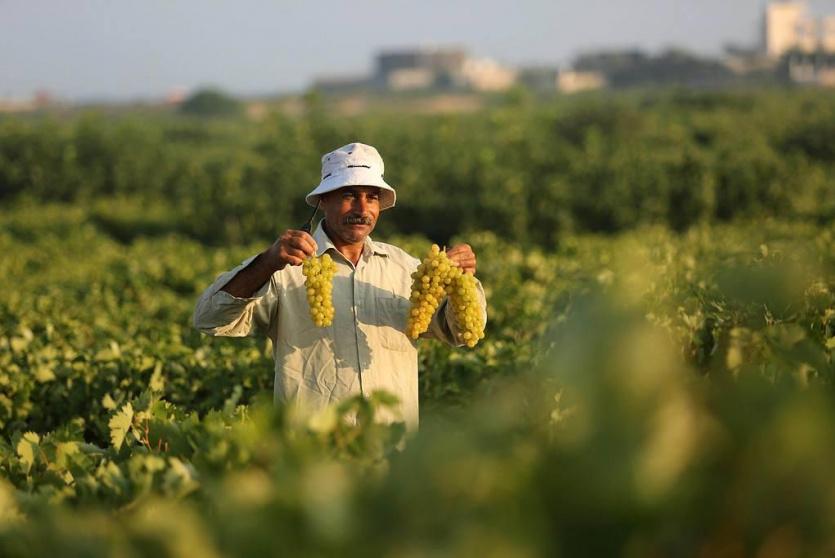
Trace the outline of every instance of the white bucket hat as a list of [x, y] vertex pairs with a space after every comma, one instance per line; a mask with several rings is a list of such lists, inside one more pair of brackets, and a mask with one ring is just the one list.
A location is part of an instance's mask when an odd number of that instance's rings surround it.
[[319, 196], [346, 186], [370, 186], [380, 188], [380, 209], [383, 210], [395, 206], [396, 194], [394, 189], [386, 183], [383, 177], [384, 171], [384, 162], [375, 147], [360, 143], [351, 143], [326, 154], [322, 158], [322, 178], [318, 186], [305, 197], [305, 201], [311, 206], [316, 206], [319, 200]]

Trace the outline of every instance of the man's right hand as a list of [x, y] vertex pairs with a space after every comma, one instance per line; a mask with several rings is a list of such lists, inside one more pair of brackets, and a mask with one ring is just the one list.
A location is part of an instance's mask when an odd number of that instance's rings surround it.
[[269, 265], [276, 270], [281, 270], [287, 265], [301, 265], [304, 259], [315, 254], [318, 246], [312, 236], [308, 233], [300, 230], [288, 229], [268, 248], [264, 254]]
[[311, 235], [303, 231], [290, 229], [286, 231], [267, 249], [261, 253], [245, 268], [241, 270], [228, 282], [221, 289], [236, 297], [243, 298], [249, 298], [268, 281], [274, 272], [284, 268], [287, 264], [294, 265], [300, 265], [305, 258], [316, 253], [317, 245]]

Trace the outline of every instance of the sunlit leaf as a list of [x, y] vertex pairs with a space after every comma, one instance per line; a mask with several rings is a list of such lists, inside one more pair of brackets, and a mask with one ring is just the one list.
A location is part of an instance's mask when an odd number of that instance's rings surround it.
[[111, 443], [117, 450], [121, 448], [127, 435], [131, 430], [134, 413], [131, 403], [128, 402], [112, 417], [108, 423], [110, 431], [110, 439]]

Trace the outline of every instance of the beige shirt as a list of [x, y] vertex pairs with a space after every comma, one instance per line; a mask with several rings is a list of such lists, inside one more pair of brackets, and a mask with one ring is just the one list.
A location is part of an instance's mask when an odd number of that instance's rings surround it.
[[[275, 363], [275, 381], [274, 394], [276, 401], [295, 401], [315, 411], [356, 394], [370, 394], [377, 390], [385, 390], [399, 397], [400, 408], [392, 412], [383, 411], [380, 418], [384, 421], [403, 420], [411, 430], [418, 425], [418, 378], [417, 345], [405, 333], [410, 304], [411, 276], [421, 262], [395, 246], [366, 239], [362, 255], [356, 266], [338, 252], [324, 231], [320, 223], [313, 235], [318, 247], [317, 256], [328, 252], [336, 264], [333, 286], [334, 319], [331, 327], [317, 328], [310, 318], [301, 266], [288, 266], [277, 272], [250, 298], [238, 298], [220, 289], [253, 260], [253, 256], [234, 269], [221, 275], [201, 296], [196, 306], [193, 318], [196, 329], [213, 336], [267, 336], [272, 340]], [[438, 309], [426, 335], [459, 346], [458, 331], [451, 309], [445, 302]], [[483, 290], [479, 282], [479, 294], [485, 320], [486, 308]]]

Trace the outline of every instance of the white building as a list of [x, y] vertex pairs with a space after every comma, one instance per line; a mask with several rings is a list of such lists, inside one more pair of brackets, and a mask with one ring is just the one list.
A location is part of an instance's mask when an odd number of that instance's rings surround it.
[[557, 78], [557, 89], [564, 93], [573, 93], [604, 88], [607, 84], [606, 76], [599, 72], [569, 70], [560, 72]]
[[397, 91], [427, 89], [432, 87], [436, 80], [436, 75], [434, 71], [428, 68], [400, 68], [391, 70], [385, 77], [386, 88]]
[[516, 72], [488, 58], [475, 58], [470, 56], [461, 48], [416, 49], [383, 52], [377, 56], [376, 82], [382, 87], [392, 90], [464, 89], [479, 91], [497, 91], [506, 89], [516, 82]]
[[823, 50], [827, 52], [835, 52], [835, 15], [830, 15], [823, 18], [821, 18], [819, 27], [820, 29], [820, 41]]
[[770, 2], [766, 8], [763, 21], [763, 50], [769, 58], [777, 59], [790, 50], [799, 50], [803, 52], [813, 52], [818, 51], [835, 52], [835, 16], [828, 16], [820, 18], [814, 18], [810, 14], [807, 2], [803, 0], [783, 0]]
[[499, 91], [508, 89], [516, 83], [517, 73], [515, 70], [505, 67], [488, 58], [468, 58], [465, 62], [461, 71], [465, 83], [471, 88], [476, 91]]

